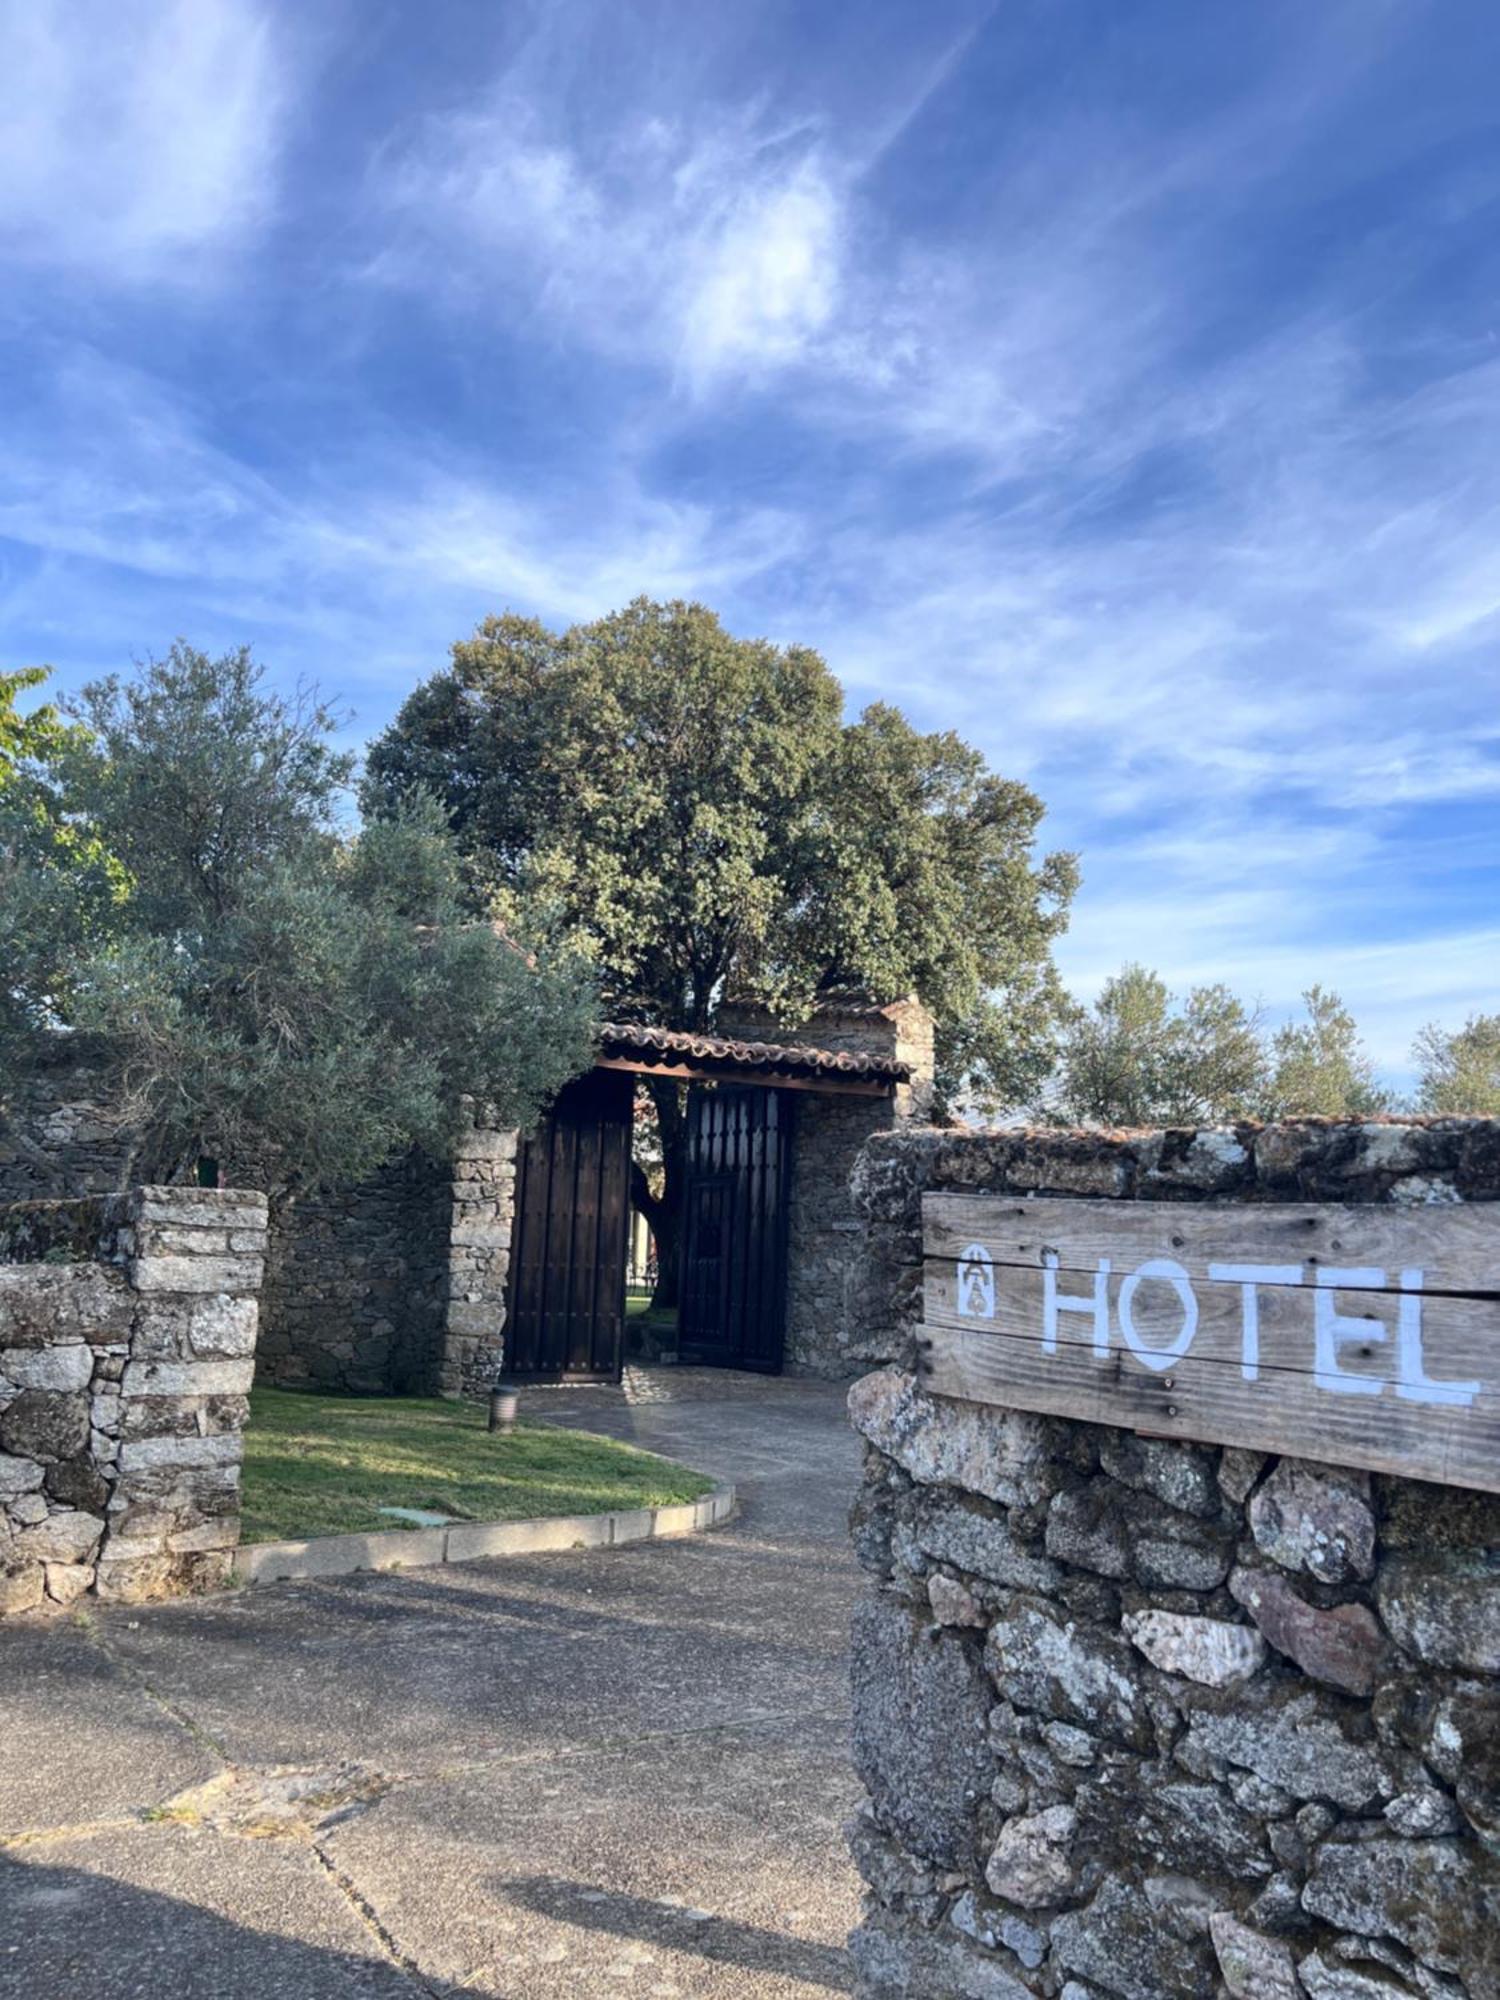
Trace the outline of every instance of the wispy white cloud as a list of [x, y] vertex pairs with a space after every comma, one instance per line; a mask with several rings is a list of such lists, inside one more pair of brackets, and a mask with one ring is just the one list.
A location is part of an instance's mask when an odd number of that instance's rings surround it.
[[0, 441], [0, 536], [49, 560], [107, 564], [172, 585], [190, 602], [289, 630], [326, 633], [364, 621], [402, 632], [435, 667], [460, 618], [512, 603], [564, 622], [599, 614], [643, 590], [659, 596], [732, 591], [793, 554], [801, 524], [766, 507], [723, 514], [709, 506], [652, 495], [622, 469], [593, 480], [584, 509], [574, 487], [551, 500], [506, 491], [439, 447], [363, 446], [310, 476], [290, 468], [277, 479], [214, 442], [209, 414], [140, 370], [73, 346], [54, 359], [49, 398], [20, 416]]
[[613, 354], [646, 354], [677, 371], [686, 387], [696, 391], [726, 374], [750, 375], [794, 362], [832, 319], [838, 293], [843, 223], [842, 194], [820, 158], [816, 132], [768, 126], [754, 106], [705, 135], [663, 117], [645, 117], [614, 132], [595, 162], [540, 122], [538, 110], [501, 82], [489, 107], [425, 120], [409, 143], [388, 155], [377, 177], [393, 230], [368, 269], [384, 281], [430, 284], [441, 274], [472, 300], [483, 296], [501, 313], [538, 311], [583, 334], [590, 348]]
[[271, 13], [253, 0], [164, 0], [152, 5], [120, 4], [120, 0], [0, 0], [0, 243], [9, 262], [84, 271], [92, 281], [199, 283], [206, 274], [205, 254], [240, 246], [270, 214], [275, 198], [274, 173], [288, 81], [278, 57]]

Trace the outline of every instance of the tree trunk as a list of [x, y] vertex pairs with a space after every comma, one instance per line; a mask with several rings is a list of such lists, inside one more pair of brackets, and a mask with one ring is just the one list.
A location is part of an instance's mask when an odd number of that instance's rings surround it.
[[657, 1280], [651, 1308], [676, 1310], [680, 1301], [682, 1217], [687, 1141], [685, 1090], [673, 1082], [646, 1080], [656, 1111], [663, 1163], [663, 1192], [660, 1198], [648, 1196], [652, 1207], [636, 1202], [653, 1232], [657, 1253]]

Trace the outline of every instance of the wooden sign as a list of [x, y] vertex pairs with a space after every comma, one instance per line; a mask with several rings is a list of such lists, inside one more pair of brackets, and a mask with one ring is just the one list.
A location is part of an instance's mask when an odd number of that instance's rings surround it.
[[1400, 1209], [1368, 1206], [1148, 1203], [936, 1194], [924, 1197], [924, 1386], [937, 1394], [1135, 1429], [1161, 1436], [1236, 1445], [1500, 1491], [1500, 1203]]

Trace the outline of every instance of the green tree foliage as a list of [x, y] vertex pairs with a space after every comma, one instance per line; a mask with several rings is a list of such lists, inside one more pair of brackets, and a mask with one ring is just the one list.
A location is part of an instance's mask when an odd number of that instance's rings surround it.
[[1472, 1014], [1461, 1029], [1449, 1032], [1431, 1023], [1420, 1032], [1412, 1054], [1419, 1071], [1418, 1102], [1422, 1111], [1500, 1117], [1500, 1015]]
[[109, 679], [86, 690], [76, 707], [82, 722], [51, 759], [56, 790], [69, 823], [86, 828], [125, 869], [129, 887], [104, 938], [78, 938], [69, 972], [66, 1024], [88, 1036], [119, 1118], [136, 1137], [135, 1176], [174, 1179], [205, 1153], [278, 1189], [356, 1180], [412, 1140], [439, 1151], [453, 1136], [466, 1095], [489, 1102], [504, 1121], [526, 1123], [561, 1082], [588, 1063], [594, 1013], [591, 979], [562, 954], [534, 960], [490, 926], [470, 920], [455, 847], [439, 805], [416, 794], [355, 839], [342, 835], [336, 820], [351, 764], [329, 741], [337, 719], [316, 700], [278, 700], [245, 650], [215, 660], [180, 644], [128, 681]]
[[81, 942], [105, 935], [126, 888], [125, 871], [90, 829], [67, 814], [56, 778], [57, 764], [81, 745], [83, 731], [46, 702], [23, 715], [17, 697], [45, 685], [46, 668], [0, 673], [0, 968], [0, 1121], [20, 1110], [41, 1038], [61, 1020], [67, 1004], [70, 964]]
[[1158, 975], [1139, 965], [1128, 965], [1108, 982], [1090, 1011], [1077, 1011], [1065, 1035], [1055, 1088], [1048, 1099], [1048, 1115], [1075, 1123], [1139, 1126], [1213, 1122], [1243, 1114], [1263, 1088], [1267, 1066], [1258, 1018], [1220, 984], [1194, 989], [1179, 1002]]
[[[987, 772], [980, 755], [951, 734], [923, 735], [884, 705], [845, 725], [839, 684], [815, 652], [732, 637], [704, 606], [646, 601], [560, 634], [517, 616], [491, 618], [453, 650], [452, 665], [417, 690], [369, 756], [365, 809], [382, 814], [415, 784], [441, 798], [469, 859], [475, 884], [506, 915], [543, 903], [596, 958], [611, 1005], [680, 1029], [710, 1029], [727, 1000], [764, 1002], [792, 1029], [821, 997], [858, 988], [888, 999], [916, 991], [938, 1017], [944, 1082], [951, 1094], [1006, 1095], [1048, 1059], [1047, 1028], [1059, 999], [1049, 957], [1075, 883], [1071, 857], [1033, 854], [1042, 806], [1028, 790]], [[683, 1139], [678, 1092], [657, 1086], [666, 1190], [653, 1221], [670, 1271]]]
[[1271, 1071], [1261, 1110], [1267, 1118], [1365, 1115], [1389, 1108], [1389, 1098], [1377, 1083], [1373, 1062], [1362, 1046], [1355, 1021], [1337, 994], [1315, 984], [1302, 995], [1306, 1019], [1286, 1024], [1275, 1033], [1271, 1046]]
[[1220, 984], [1196, 988], [1179, 1002], [1156, 973], [1132, 964], [1108, 982], [1091, 1011], [1076, 1010], [1065, 1037], [1058, 1074], [1044, 1097], [1046, 1115], [1071, 1122], [1135, 1126], [1211, 1123], [1242, 1118], [1367, 1115], [1387, 1107], [1352, 1017], [1337, 996], [1316, 985], [1303, 994], [1305, 1016], [1266, 1036], [1263, 1019]]

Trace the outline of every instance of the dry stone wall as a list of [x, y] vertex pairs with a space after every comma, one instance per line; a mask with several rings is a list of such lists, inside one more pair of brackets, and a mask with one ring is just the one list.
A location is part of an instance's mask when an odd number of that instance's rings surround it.
[[911, 1133], [872, 1141], [855, 1177], [864, 1227], [866, 1332], [897, 1358], [850, 1392], [867, 1466], [851, 1529], [871, 1586], [856, 1614], [853, 1653], [856, 1760], [869, 1797], [850, 1834], [869, 1897], [853, 1948], [863, 1995], [924, 2000], [1500, 2000], [1500, 1496], [931, 1397], [909, 1369], [919, 1286], [921, 1193], [930, 1188], [1095, 1194], [1109, 1198], [1435, 1202], [1500, 1198], [1500, 1123], [1315, 1124], [1127, 1136]]
[[220, 1584], [227, 1579], [239, 1531], [241, 1435], [247, 1416], [267, 1234], [266, 1200], [250, 1192], [145, 1187], [121, 1195], [0, 1207], [0, 1614], [59, 1610], [89, 1593], [124, 1603]]
[[449, 1169], [414, 1148], [356, 1187], [276, 1205], [273, 1210], [258, 1367], [259, 1378], [288, 1389], [313, 1389], [355, 1394], [432, 1393], [432, 1367], [446, 1302]]
[[[355, 1187], [276, 1203], [271, 1215], [257, 1354], [257, 1378], [281, 1387], [358, 1394], [487, 1394], [500, 1360], [517, 1138], [476, 1105], [449, 1161], [411, 1149]], [[42, 1072], [28, 1129], [0, 1136], [0, 1203], [42, 1200], [118, 1190], [130, 1174], [130, 1136], [109, 1120], [95, 1099], [88, 1061], [65, 1047]], [[234, 1178], [253, 1186], [258, 1176], [231, 1162]]]

